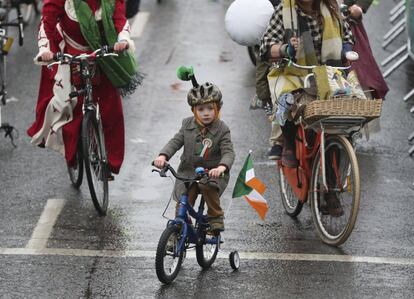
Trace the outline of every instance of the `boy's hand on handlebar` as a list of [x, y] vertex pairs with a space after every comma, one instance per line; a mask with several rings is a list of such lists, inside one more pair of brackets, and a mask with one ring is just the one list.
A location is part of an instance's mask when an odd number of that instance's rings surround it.
[[126, 41], [119, 41], [121, 42], [116, 42], [114, 45], [114, 52], [119, 53], [120, 53], [126, 50], [127, 48], [128, 50], [128, 42]]
[[159, 155], [154, 161], [154, 166], [160, 169], [162, 169], [167, 164], [167, 160], [165, 156], [163, 155]]
[[209, 177], [215, 178], [219, 178], [226, 170], [227, 168], [225, 166], [221, 165], [216, 168], [210, 170], [208, 174], [209, 174]]
[[48, 62], [52, 61], [54, 57], [54, 53], [50, 51], [46, 51], [44, 52], [40, 55], [42, 63], [43, 62]]

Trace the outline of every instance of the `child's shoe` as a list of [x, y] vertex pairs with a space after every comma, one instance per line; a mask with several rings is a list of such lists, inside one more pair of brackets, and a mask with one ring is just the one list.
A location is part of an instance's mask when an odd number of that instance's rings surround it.
[[208, 220], [210, 227], [210, 229], [209, 230], [213, 232], [223, 232], [224, 230], [224, 224], [223, 217], [210, 217]]

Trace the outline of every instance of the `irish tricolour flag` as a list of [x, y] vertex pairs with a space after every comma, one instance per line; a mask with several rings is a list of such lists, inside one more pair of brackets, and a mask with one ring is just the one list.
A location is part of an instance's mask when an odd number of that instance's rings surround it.
[[256, 210], [263, 221], [268, 210], [267, 202], [262, 196], [266, 188], [266, 187], [255, 175], [252, 158], [250, 152], [247, 157], [243, 167], [239, 174], [234, 188], [232, 197], [235, 198], [241, 197], [243, 196], [252, 207]]

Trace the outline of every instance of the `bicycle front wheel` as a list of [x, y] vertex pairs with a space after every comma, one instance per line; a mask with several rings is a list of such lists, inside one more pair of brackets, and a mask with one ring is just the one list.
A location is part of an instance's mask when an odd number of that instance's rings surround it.
[[106, 153], [104, 142], [101, 137], [103, 133], [95, 116], [95, 111], [87, 111], [84, 115], [82, 126], [82, 135], [83, 155], [87, 180], [92, 200], [95, 208], [100, 215], [106, 215], [108, 204], [108, 175], [109, 171], [107, 161], [105, 161]]
[[208, 269], [213, 264], [216, 259], [219, 247], [220, 240], [220, 236], [214, 236], [206, 235], [206, 233], [204, 230], [204, 236], [203, 236], [198, 244], [196, 244], [196, 258], [199, 265], [204, 269]]
[[333, 135], [326, 138], [324, 155], [325, 159], [326, 179], [328, 190], [324, 190], [322, 171], [320, 160], [320, 155], [317, 155], [314, 161], [312, 173], [310, 190], [311, 208], [312, 215], [319, 237], [324, 243], [335, 246], [339, 246], [347, 240], [353, 230], [357, 217], [360, 201], [360, 176], [357, 158], [354, 149], [351, 144], [344, 136]]
[[253, 64], [254, 65], [256, 66], [259, 53], [259, 46], [255, 45], [257, 46], [248, 46], [248, 54], [250, 59]]
[[178, 248], [181, 237], [179, 228], [176, 226], [168, 226], [164, 231], [159, 240], [156, 253], [155, 262], [156, 273], [159, 280], [163, 283], [168, 284], [172, 282], [177, 276], [183, 261], [183, 251], [178, 252]]

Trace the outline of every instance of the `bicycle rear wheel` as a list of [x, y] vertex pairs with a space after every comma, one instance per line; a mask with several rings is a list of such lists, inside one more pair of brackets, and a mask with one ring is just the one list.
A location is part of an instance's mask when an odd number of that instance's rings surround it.
[[83, 161], [82, 148], [80, 140], [79, 142], [76, 154], [76, 164], [73, 166], [69, 166], [69, 164], [67, 164], [68, 171], [71, 182], [73, 187], [77, 189], [81, 186], [83, 178], [83, 165], [84, 167]]
[[283, 171], [282, 167], [278, 167], [279, 171], [279, 188], [281, 196], [282, 203], [286, 213], [291, 217], [296, 217], [302, 211], [303, 205], [303, 204], [295, 194], [293, 190], [283, 172]]
[[[327, 176], [328, 192], [322, 188], [323, 184], [322, 173], [320, 164], [320, 155], [317, 155], [314, 161], [311, 179], [310, 194], [312, 216], [320, 238], [324, 243], [335, 246], [339, 246], [347, 240], [351, 233], [354, 227], [359, 209], [360, 197], [360, 178], [358, 162], [355, 152], [350, 142], [343, 136], [334, 135], [327, 138], [325, 144], [325, 165]], [[341, 210], [341, 214], [333, 214], [325, 208], [329, 205], [329, 200], [334, 200]]]
[[216, 259], [219, 247], [220, 241], [220, 236], [212, 236], [206, 235], [206, 231], [203, 231], [203, 236], [201, 236], [200, 241], [196, 246], [196, 258], [199, 265], [204, 269], [208, 269], [213, 264]]
[[254, 66], [255, 65], [256, 67], [257, 59], [257, 58], [259, 54], [259, 46], [255, 45], [256, 46], [248, 46], [248, 54], [250, 59]]
[[89, 188], [93, 203], [95, 208], [100, 215], [106, 215], [108, 204], [108, 175], [109, 171], [107, 161], [105, 161], [106, 153], [104, 142], [102, 139], [103, 133], [95, 116], [95, 111], [87, 111], [84, 115], [82, 126], [82, 134], [83, 156], [85, 164], [85, 170]]
[[161, 236], [159, 240], [156, 253], [155, 262], [156, 273], [159, 280], [163, 283], [168, 284], [172, 282], [177, 276], [183, 261], [183, 251], [177, 252], [178, 247], [181, 236], [179, 228], [176, 226], [168, 226], [164, 231]]

